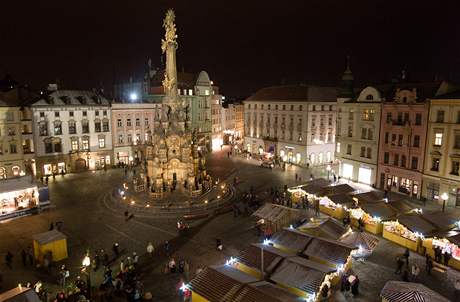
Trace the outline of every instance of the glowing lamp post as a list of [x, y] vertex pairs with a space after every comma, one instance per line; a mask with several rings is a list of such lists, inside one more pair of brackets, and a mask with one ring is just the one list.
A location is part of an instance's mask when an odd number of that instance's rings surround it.
[[83, 270], [86, 274], [87, 278], [87, 285], [88, 299], [91, 300], [91, 275], [90, 277], [91, 268], [90, 270], [91, 260], [89, 256], [89, 254], [88, 252], [82, 261], [83, 269]]
[[137, 93], [133, 92], [129, 95], [131, 101], [136, 101], [138, 100], [138, 96]]
[[444, 192], [441, 196], [442, 202], [443, 200], [442, 208], [442, 212], [446, 211], [445, 210], [446, 201], [448, 200], [448, 196], [446, 192]]

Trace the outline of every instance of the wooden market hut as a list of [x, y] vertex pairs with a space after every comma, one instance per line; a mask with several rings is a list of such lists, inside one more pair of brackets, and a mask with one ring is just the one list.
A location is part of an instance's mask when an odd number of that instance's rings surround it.
[[346, 234], [352, 230], [349, 226], [344, 226], [342, 222], [330, 217], [325, 218], [320, 218], [307, 220], [304, 224], [300, 225], [297, 229], [308, 234], [313, 236], [335, 240], [339, 240], [341, 238]]
[[44, 257], [47, 255], [51, 255], [51, 261], [59, 261], [68, 258], [67, 249], [67, 237], [62, 233], [56, 230], [52, 230], [46, 232], [40, 233], [32, 236], [33, 242], [34, 256], [37, 261], [42, 262]]
[[396, 281], [388, 281], [383, 288], [380, 294], [381, 300], [383, 302], [402, 302], [413, 301], [446, 302], [450, 302], [450, 300], [445, 298], [436, 292], [419, 283]]
[[257, 218], [257, 219], [264, 228], [270, 228], [272, 232], [276, 232], [281, 229], [295, 223], [305, 217], [308, 216], [305, 211], [300, 210], [287, 207], [280, 205], [270, 203], [266, 203], [251, 215]]
[[352, 193], [356, 191], [354, 188], [347, 184], [338, 184], [336, 185], [330, 185], [324, 188], [322, 192], [320, 192], [321, 196], [328, 196], [342, 194], [348, 194]]

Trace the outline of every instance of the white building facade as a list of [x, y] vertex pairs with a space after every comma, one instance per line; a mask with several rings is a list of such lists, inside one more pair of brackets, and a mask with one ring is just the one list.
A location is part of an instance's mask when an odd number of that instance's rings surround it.
[[244, 149], [250, 153], [262, 155], [267, 153], [277, 157], [282, 161], [308, 166], [323, 165], [334, 161], [336, 106], [336, 88], [328, 87], [287, 85], [263, 88], [244, 101], [245, 126], [244, 135]]
[[145, 155], [145, 146], [152, 143], [153, 124], [155, 117], [158, 117], [161, 111], [161, 104], [149, 103], [112, 103], [112, 134], [114, 157], [115, 164], [123, 163], [126, 164], [137, 163], [144, 159]]
[[42, 176], [65, 172], [76, 172], [91, 169], [98, 169], [113, 164], [113, 154], [111, 128], [111, 109], [109, 101], [100, 95], [91, 91], [59, 90], [54, 86], [52, 91], [36, 102], [32, 104], [35, 151], [37, 175]]

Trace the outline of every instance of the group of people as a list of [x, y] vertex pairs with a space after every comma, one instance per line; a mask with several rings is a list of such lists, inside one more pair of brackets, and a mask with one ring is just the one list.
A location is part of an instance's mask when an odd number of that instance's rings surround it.
[[435, 261], [439, 263], [443, 263], [445, 266], [449, 266], [448, 265], [449, 260], [452, 258], [452, 252], [451, 248], [449, 244], [447, 244], [443, 246], [443, 247], [435, 245], [433, 247], [434, 252], [435, 256]]
[[357, 275], [352, 273], [344, 273], [341, 278], [341, 291], [346, 293], [344, 294], [346, 295], [350, 292], [353, 297], [356, 297], [359, 293], [359, 283], [360, 281]]
[[[414, 262], [411, 267], [409, 261], [410, 256], [410, 252], [408, 248], [406, 248], [405, 252], [397, 257], [396, 262], [397, 260], [397, 268], [394, 274], [400, 274], [403, 281], [408, 282], [413, 281], [411, 282], [416, 282], [420, 273], [420, 267]], [[431, 259], [428, 254], [426, 261], [427, 261], [426, 269], [428, 274], [431, 274], [432, 264]]]

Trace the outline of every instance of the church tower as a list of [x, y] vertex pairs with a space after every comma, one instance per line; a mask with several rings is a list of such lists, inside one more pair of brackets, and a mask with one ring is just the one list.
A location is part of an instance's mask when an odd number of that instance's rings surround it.
[[338, 91], [337, 98], [338, 96], [338, 101], [345, 101], [349, 100], [354, 97], [353, 96], [353, 85], [354, 79], [350, 66], [350, 56], [347, 56], [347, 60], [346, 69], [342, 76]]

